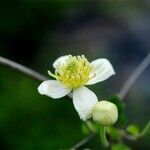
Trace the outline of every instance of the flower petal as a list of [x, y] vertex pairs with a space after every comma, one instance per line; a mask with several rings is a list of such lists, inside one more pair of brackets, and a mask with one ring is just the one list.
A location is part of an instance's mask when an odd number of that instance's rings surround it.
[[68, 58], [69, 55], [64, 55], [66, 56], [62, 56], [56, 59], [53, 64], [53, 66], [56, 70], [57, 65], [60, 64], [65, 63]]
[[71, 90], [72, 89], [68, 89], [62, 86], [58, 81], [54, 80], [49, 80], [42, 82], [38, 88], [38, 92], [43, 95], [46, 95], [55, 99], [58, 98], [60, 98], [68, 94]]
[[95, 73], [95, 76], [85, 84], [88, 85], [89, 85], [97, 83], [105, 80], [111, 76], [115, 74], [115, 72], [111, 64], [107, 59], [103, 58], [99, 59], [98, 59], [92, 62], [91, 63], [92, 67], [93, 65], [93, 69], [90, 76], [93, 76]]
[[98, 101], [97, 97], [92, 91], [87, 88], [83, 86], [81, 87], [80, 87], [74, 90], [73, 93], [73, 102], [74, 106], [80, 117], [80, 119], [84, 120], [85, 122], [85, 120], [90, 118], [91, 116], [92, 110], [95, 105]]

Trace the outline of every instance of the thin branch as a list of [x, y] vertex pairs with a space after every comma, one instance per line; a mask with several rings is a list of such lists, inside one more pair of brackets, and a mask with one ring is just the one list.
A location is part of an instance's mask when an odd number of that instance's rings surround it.
[[40, 81], [48, 80], [48, 78], [37, 72], [33, 70], [22, 65], [8, 59], [1, 57], [0, 58], [0, 64], [10, 67], [26, 75], [31, 77], [32, 78], [37, 80]]
[[75, 150], [79, 148], [91, 140], [91, 139], [96, 135], [92, 133], [86, 137], [72, 147], [71, 146], [70, 150]]
[[120, 134], [122, 138], [130, 141], [136, 141], [138, 138], [135, 136], [131, 135], [127, 133], [123, 130], [119, 130]]
[[144, 128], [139, 135], [139, 139], [140, 138], [149, 133], [150, 133], [150, 121], [149, 121]]
[[121, 100], [123, 100], [131, 87], [142, 73], [143, 73], [145, 69], [149, 66], [150, 62], [150, 52], [138, 66], [135, 70], [125, 82], [125, 83], [120, 91], [118, 95], [119, 96]]
[[135, 136], [135, 135], [128, 134], [125, 130], [120, 129], [119, 131], [121, 136], [122, 136], [122, 138], [132, 141], [135, 141], [143, 137], [144, 135], [149, 134], [150, 130], [150, 121], [149, 121], [144, 128], [139, 134]]
[[[0, 64], [3, 65], [7, 66], [20, 72], [28, 76], [41, 82], [49, 79], [45, 76], [31, 69], [20, 64], [8, 59], [1, 57], [0, 58]], [[68, 95], [69, 98], [72, 98], [72, 94], [70, 92]]]

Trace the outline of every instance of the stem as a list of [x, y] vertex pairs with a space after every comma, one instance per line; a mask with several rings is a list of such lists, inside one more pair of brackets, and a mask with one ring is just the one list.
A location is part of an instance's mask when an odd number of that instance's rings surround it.
[[150, 52], [138, 66], [130, 76], [125, 82], [125, 83], [120, 91], [118, 95], [119, 96], [122, 101], [130, 89], [131, 87], [135, 82], [138, 78], [144, 71], [149, 65], [150, 63]]
[[147, 134], [149, 132], [150, 134], [150, 121], [149, 121], [140, 134], [138, 138], [140, 138]]
[[96, 134], [90, 134], [90, 135], [81, 140], [81, 141], [70, 148], [68, 149], [72, 150], [75, 150], [79, 148], [91, 140], [95, 135]]
[[10, 67], [28, 76], [39, 81], [49, 80], [48, 79], [48, 78], [41, 74], [33, 70], [22, 65], [8, 59], [1, 57], [0, 58], [0, 64], [2, 64], [6, 66]]
[[136, 141], [137, 139], [138, 138], [134, 136], [127, 133], [125, 130], [121, 129], [120, 128], [119, 132], [123, 140], [124, 139], [131, 141]]
[[100, 125], [99, 130], [100, 141], [103, 146], [104, 147], [108, 147], [109, 145], [109, 144], [106, 137], [105, 127], [103, 126], [101, 126]]
[[90, 121], [86, 121], [85, 124], [89, 130], [93, 133], [96, 133], [97, 131], [94, 126], [92, 122]]
[[136, 136], [128, 134], [125, 130], [120, 130], [122, 129], [119, 130], [120, 134], [122, 137], [123, 138], [131, 141], [135, 141], [141, 138], [147, 134], [149, 134], [150, 132], [150, 121], [149, 121], [144, 128], [140, 134]]

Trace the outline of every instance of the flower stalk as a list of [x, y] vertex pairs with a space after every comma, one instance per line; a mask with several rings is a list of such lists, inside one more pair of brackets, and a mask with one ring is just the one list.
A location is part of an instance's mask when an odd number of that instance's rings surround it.
[[109, 145], [106, 135], [105, 129], [106, 127], [100, 125], [99, 127], [99, 131], [100, 141], [103, 147], [108, 147]]

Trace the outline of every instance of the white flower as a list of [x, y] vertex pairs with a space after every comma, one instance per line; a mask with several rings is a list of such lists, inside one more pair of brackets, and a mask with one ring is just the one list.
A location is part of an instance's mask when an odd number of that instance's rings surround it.
[[53, 64], [53, 66], [55, 69], [55, 73], [53, 74], [49, 71], [48, 70], [48, 74], [56, 79], [57, 80], [52, 80], [44, 81], [38, 88], [39, 93], [43, 95], [46, 95], [55, 99], [60, 98], [66, 95], [72, 91], [73, 91], [73, 102], [74, 106], [80, 117], [80, 119], [85, 120], [90, 118], [92, 114], [92, 110], [95, 105], [98, 101], [98, 100], [95, 94], [90, 90], [86, 87], [83, 85], [91, 85], [105, 80], [111, 76], [115, 74], [114, 70], [111, 64], [108, 60], [103, 58], [95, 60], [90, 63], [88, 61], [85, 57], [84, 55], [80, 56], [76, 56], [68, 55], [67, 56], [63, 56], [58, 58]]

